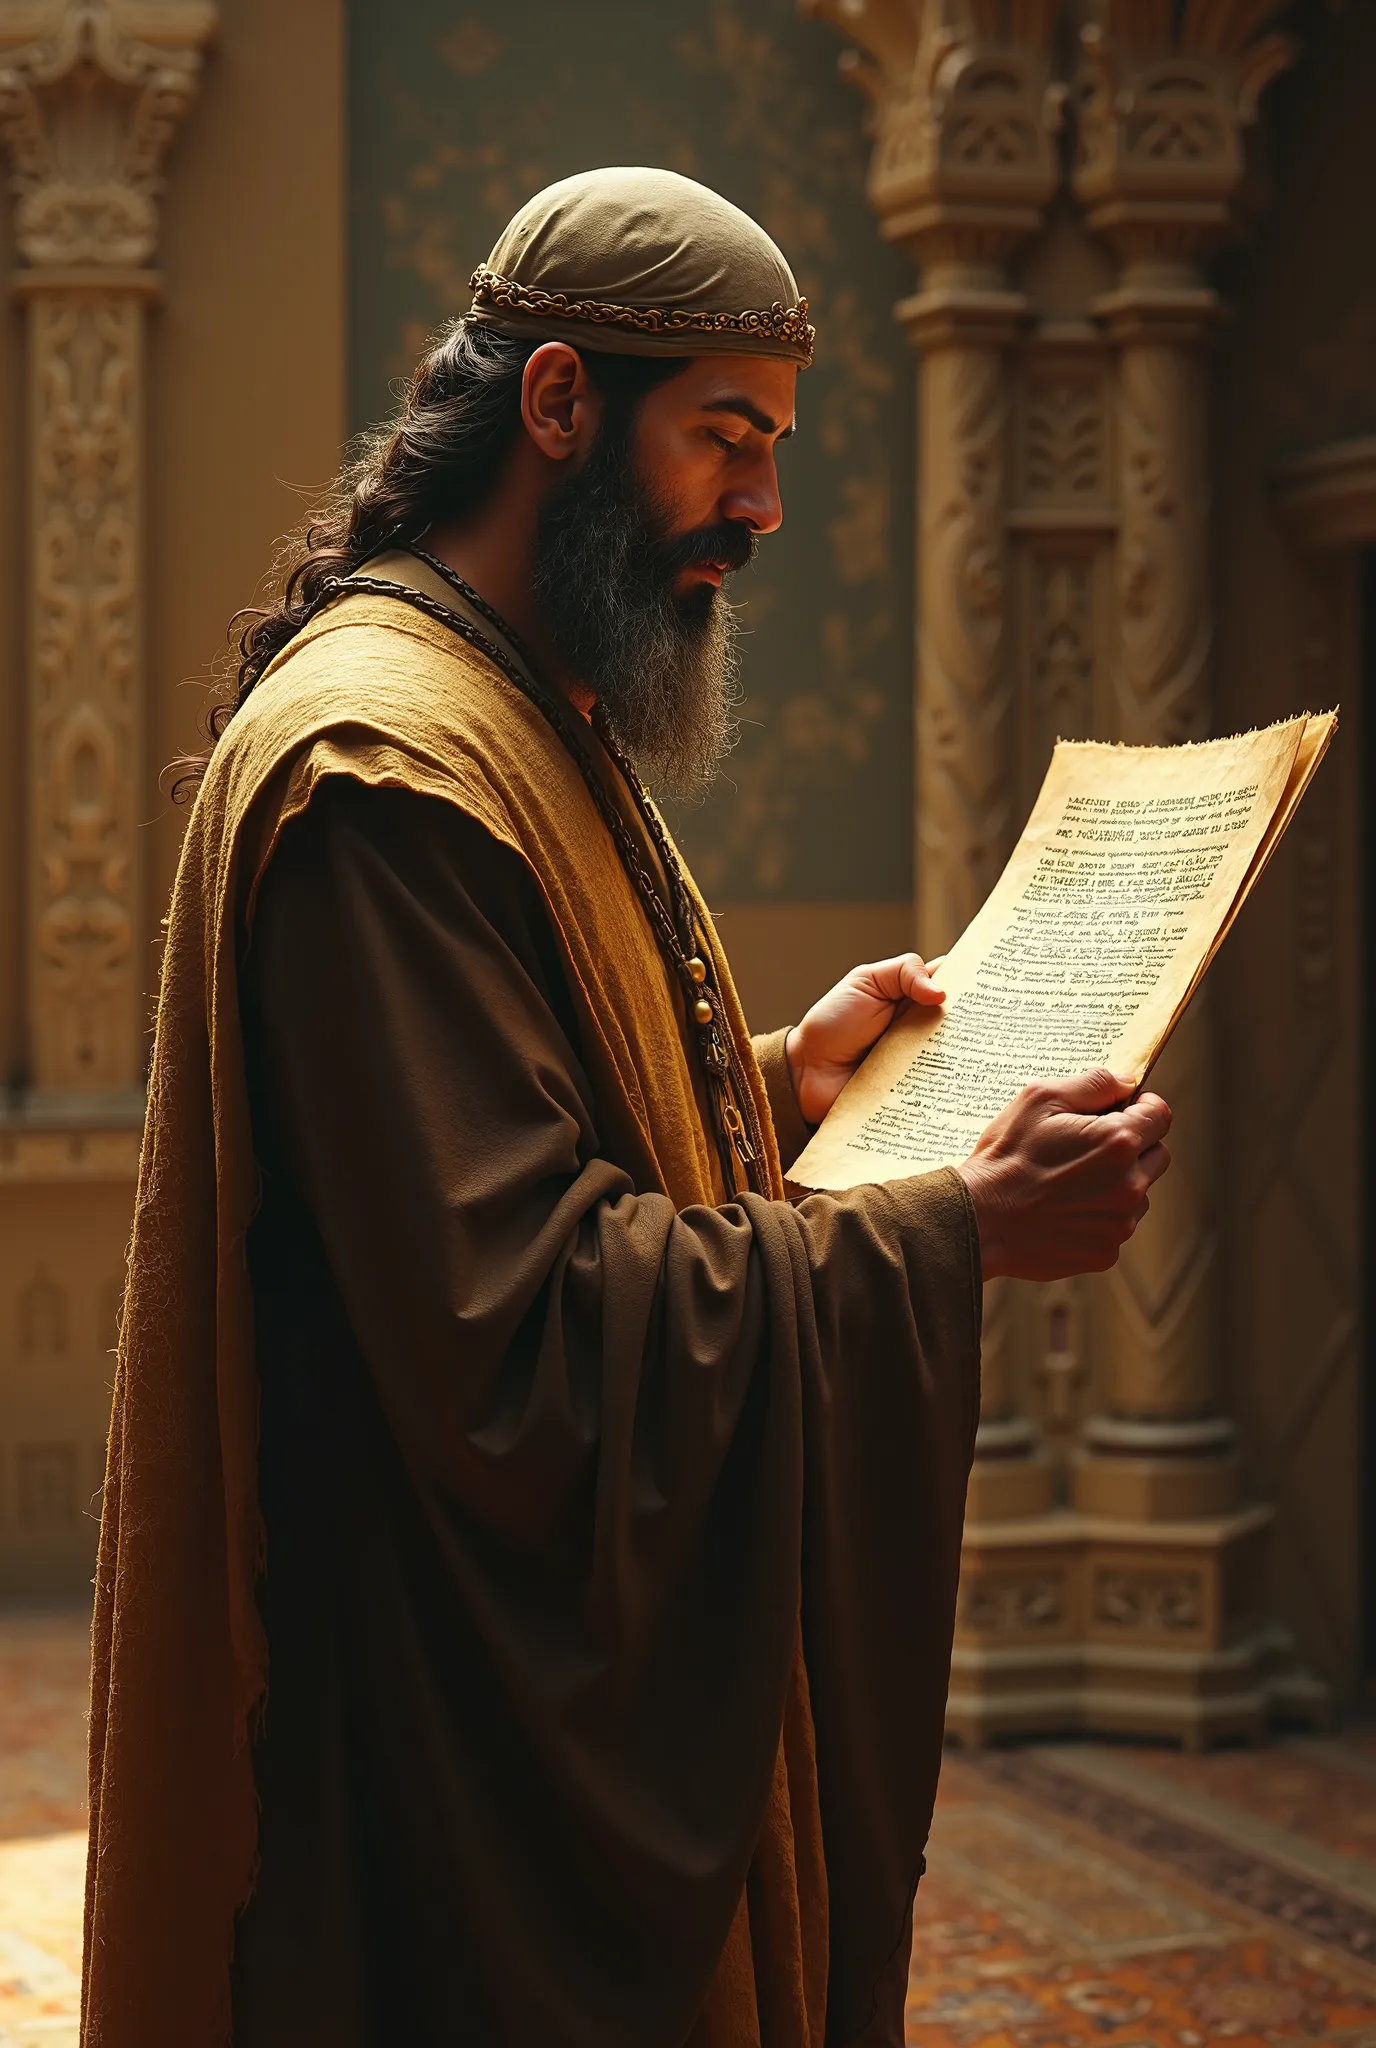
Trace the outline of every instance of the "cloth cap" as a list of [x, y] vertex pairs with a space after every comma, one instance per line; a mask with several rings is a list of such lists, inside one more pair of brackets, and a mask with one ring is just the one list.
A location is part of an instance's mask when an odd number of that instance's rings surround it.
[[740, 353], [811, 363], [814, 332], [789, 265], [772, 239], [753, 219], [709, 188], [668, 170], [619, 166], [587, 172], [556, 182], [531, 198], [504, 230], [486, 263], [473, 273], [470, 319], [531, 340], [562, 340], [614, 353], [669, 355]]

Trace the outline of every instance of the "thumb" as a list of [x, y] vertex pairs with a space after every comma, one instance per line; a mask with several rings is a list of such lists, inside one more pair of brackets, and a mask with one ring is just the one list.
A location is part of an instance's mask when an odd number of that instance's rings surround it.
[[1064, 1110], [1085, 1114], [1100, 1114], [1123, 1104], [1137, 1092], [1138, 1083], [1132, 1076], [1115, 1076], [1108, 1068], [1098, 1067], [1071, 1078], [1049, 1083], [1049, 1091]]

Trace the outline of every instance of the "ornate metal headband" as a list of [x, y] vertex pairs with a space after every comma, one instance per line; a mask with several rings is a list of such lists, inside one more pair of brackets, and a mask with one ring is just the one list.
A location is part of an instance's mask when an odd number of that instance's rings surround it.
[[523, 285], [481, 265], [470, 278], [474, 310], [484, 308], [542, 318], [627, 328], [646, 334], [666, 336], [723, 335], [774, 340], [799, 349], [805, 366], [812, 360], [815, 329], [807, 321], [808, 303], [804, 296], [790, 309], [777, 302], [765, 311], [750, 310], [735, 314], [675, 308], [634, 308], [596, 299], [580, 300]]

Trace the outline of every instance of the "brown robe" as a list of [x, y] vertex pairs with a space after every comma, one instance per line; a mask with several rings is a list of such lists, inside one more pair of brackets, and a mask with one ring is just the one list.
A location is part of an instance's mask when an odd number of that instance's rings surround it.
[[[238, 2043], [547, 2043], [556, 2048], [782, 2048], [899, 2041], [909, 1913], [935, 1790], [964, 1493], [977, 1409], [978, 1251], [968, 1199], [954, 1174], [791, 1204], [714, 1187], [679, 1004], [580, 782], [516, 691], [394, 606], [355, 599], [263, 684], [188, 840], [198, 902], [217, 875], [224, 942], [179, 881], [169, 958], [205, 975], [220, 1190], [219, 1442], [230, 1541], [227, 1609], [191, 1483], [203, 1440], [184, 1311], [154, 1253], [205, 1238], [176, 1166], [200, 1057], [170, 1057], [188, 1012], [173, 971], [163, 994], [161, 1067], [135, 1243], [98, 1597], [86, 2041], [193, 2047], [223, 2038], [214, 2009], [215, 1902], [249, 1890], [230, 1750], [215, 1749], [221, 1641], [232, 1644], [253, 1711], [252, 1615], [237, 1604], [237, 1548], [260, 1524], [240, 1473], [239, 1328], [251, 1327], [261, 1390], [262, 1613], [272, 1677], [254, 1763], [262, 1804], [258, 1885], [239, 1924], [233, 1988]], [[245, 1266], [241, 1122], [256, 1152], [258, 1195]], [[793, 1116], [776, 1041], [757, 1098]], [[439, 684], [449, 691], [457, 748], [430, 721]], [[238, 955], [237, 994], [210, 965], [228, 943]], [[666, 1123], [676, 1089], [697, 1120]]]

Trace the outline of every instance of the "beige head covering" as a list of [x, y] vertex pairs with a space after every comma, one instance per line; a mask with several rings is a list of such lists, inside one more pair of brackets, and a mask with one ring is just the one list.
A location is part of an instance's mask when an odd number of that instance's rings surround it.
[[546, 187], [518, 212], [471, 280], [474, 297], [469, 319], [533, 340], [564, 340], [609, 352], [654, 355], [742, 353], [811, 363], [814, 332], [788, 262], [755, 220], [711, 190], [674, 172], [621, 166], [582, 173]]

